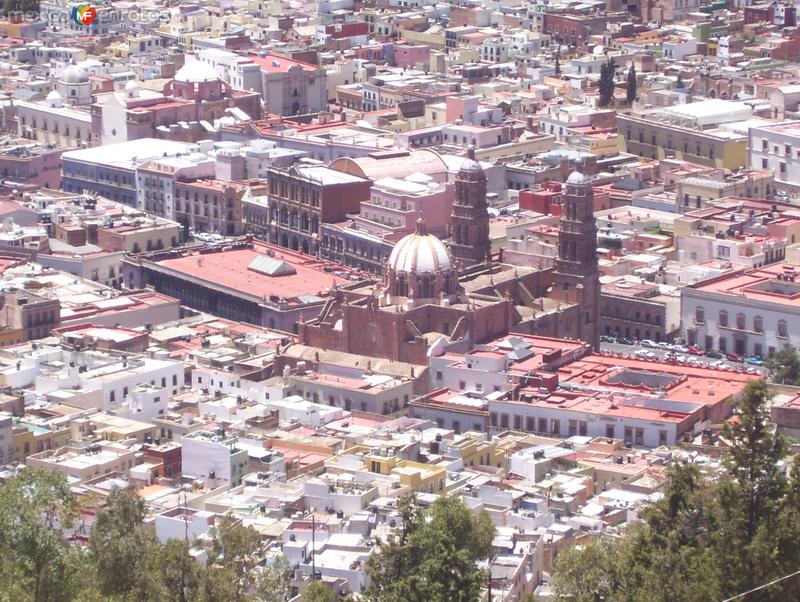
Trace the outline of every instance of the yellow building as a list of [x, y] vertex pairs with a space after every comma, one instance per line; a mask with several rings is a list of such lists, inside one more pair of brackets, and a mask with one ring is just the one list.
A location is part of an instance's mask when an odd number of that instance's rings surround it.
[[[398, 476], [400, 485], [416, 492], [442, 494], [447, 493], [447, 475], [444, 467], [401, 459], [395, 454], [386, 449], [363, 446], [354, 446], [344, 451], [342, 455], [360, 455], [364, 464], [364, 468], [370, 472], [386, 476]], [[333, 464], [337, 463], [337, 459], [332, 459]]]
[[672, 158], [706, 166], [735, 170], [746, 166], [747, 161], [748, 127], [747, 122], [752, 119], [752, 108], [742, 103], [719, 99], [714, 99], [648, 111], [635, 114], [618, 114], [617, 121], [619, 147], [621, 151], [656, 160]]
[[446, 442], [451, 454], [455, 449], [459, 450], [462, 461], [465, 468], [471, 468], [477, 466], [491, 466], [497, 468], [506, 468], [508, 455], [505, 449], [498, 449], [494, 443], [486, 440], [482, 433], [468, 432], [458, 436], [451, 442]]
[[24, 463], [29, 455], [60, 448], [67, 445], [71, 437], [70, 429], [65, 426], [40, 425], [17, 418], [14, 420], [12, 434], [15, 460]]

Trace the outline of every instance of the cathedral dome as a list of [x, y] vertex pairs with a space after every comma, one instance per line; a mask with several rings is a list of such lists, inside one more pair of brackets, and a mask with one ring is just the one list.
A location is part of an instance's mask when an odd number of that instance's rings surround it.
[[219, 78], [217, 71], [211, 66], [199, 60], [193, 60], [185, 64], [175, 75], [175, 81], [183, 83], [200, 83], [210, 81], [217, 81]]
[[572, 185], [586, 185], [590, 183], [589, 178], [584, 174], [577, 170], [574, 170], [569, 176], [566, 183]]
[[388, 268], [397, 273], [401, 272], [418, 274], [429, 273], [434, 274], [452, 269], [452, 261], [447, 249], [442, 241], [435, 236], [427, 233], [424, 224], [420, 218], [417, 223], [417, 228], [415, 233], [406, 236], [397, 243], [391, 253], [388, 262]]
[[467, 158], [461, 165], [459, 171], [463, 173], [471, 173], [482, 172], [483, 170], [480, 164], [475, 157], [475, 149], [471, 144], [468, 148], [468, 153]]

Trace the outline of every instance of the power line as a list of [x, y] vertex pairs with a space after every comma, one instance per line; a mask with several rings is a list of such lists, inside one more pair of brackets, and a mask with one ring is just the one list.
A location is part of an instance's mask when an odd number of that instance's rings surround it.
[[777, 583], [785, 580], [800, 574], [800, 569], [794, 572], [757, 587], [750, 590], [746, 591], [724, 600], [721, 602], [730, 602], [739, 599], [752, 593], [763, 589], [771, 586]]

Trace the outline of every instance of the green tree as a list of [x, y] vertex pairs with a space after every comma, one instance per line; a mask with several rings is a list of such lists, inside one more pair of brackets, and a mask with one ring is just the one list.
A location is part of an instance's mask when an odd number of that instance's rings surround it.
[[784, 458], [789, 447], [782, 437], [773, 434], [769, 426], [769, 394], [765, 380], [750, 380], [740, 401], [734, 404], [736, 419], [726, 423], [724, 435], [730, 442], [730, 448], [725, 461], [730, 477], [721, 483], [719, 492], [721, 515], [717, 540], [719, 551], [727, 557], [722, 569], [734, 592], [743, 591], [779, 576], [785, 565], [785, 559], [774, 557], [775, 534], [784, 526], [778, 523], [789, 492], [789, 483], [779, 462]]
[[794, 348], [789, 347], [782, 349], [771, 356], [766, 362], [766, 366], [770, 371], [772, 379], [776, 383], [795, 386], [800, 385], [800, 358]]
[[256, 580], [257, 599], [261, 602], [284, 602], [287, 595], [291, 592], [292, 568], [288, 560], [285, 556], [279, 556], [270, 560], [257, 577]]
[[312, 581], [306, 588], [302, 596], [303, 602], [335, 602], [336, 597], [333, 591], [319, 581]]
[[630, 106], [636, 99], [637, 95], [637, 76], [634, 64], [632, 62], [627, 74], [626, 93], [626, 100]]
[[[730, 446], [723, 460], [727, 473], [715, 478], [706, 477], [693, 465], [674, 464], [666, 472], [662, 498], [644, 509], [642, 523], [628, 528], [623, 537], [614, 540], [604, 539], [561, 553], [557, 559], [554, 582], [557, 592], [571, 600], [615, 600], [637, 602], [664, 602], [678, 600], [689, 602], [724, 599], [793, 572], [800, 563], [800, 459], [795, 459], [787, 477], [783, 461], [787, 452], [786, 442], [770, 430], [768, 419], [768, 393], [765, 381], [752, 380], [746, 386], [741, 399], [732, 405], [736, 416], [725, 427], [724, 435]], [[786, 580], [758, 592], [759, 602], [786, 600], [798, 585], [794, 580]]]
[[106, 507], [98, 512], [90, 541], [90, 548], [97, 582], [100, 592], [107, 597], [116, 597], [123, 600], [161, 600], [160, 580], [154, 577], [158, 574], [157, 561], [160, 546], [152, 530], [142, 525], [147, 510], [144, 501], [133, 487], [114, 489], [106, 500]]
[[44, 602], [68, 601], [75, 597], [80, 586], [79, 575], [83, 562], [80, 551], [68, 544], [63, 530], [70, 527], [74, 497], [64, 476], [56, 472], [25, 469], [0, 487], [0, 592], [9, 600]]
[[476, 567], [476, 563], [489, 558], [495, 528], [487, 514], [476, 516], [456, 497], [440, 497], [429, 509], [421, 510], [410, 496], [399, 505], [402, 522], [399, 532], [389, 541], [380, 543], [378, 552], [372, 555], [366, 567], [370, 582], [364, 593], [365, 599], [376, 602], [470, 602], [478, 599], [488, 577], [487, 572]]
[[251, 527], [245, 527], [236, 517], [224, 516], [212, 531], [212, 542], [209, 554], [209, 573], [207, 577], [207, 593], [215, 599], [243, 602], [249, 599], [256, 584], [256, 569], [263, 556], [263, 548], [260, 534]]
[[182, 540], [170, 540], [160, 548], [158, 553], [157, 568], [158, 574], [156, 578], [162, 582], [165, 595], [164, 599], [173, 602], [189, 602], [198, 599], [202, 590], [202, 585], [204, 574], [202, 567], [189, 553], [189, 546], [187, 542]]
[[601, 66], [601, 70], [599, 84], [599, 105], [603, 107], [610, 105], [613, 99], [615, 87], [615, 82], [616, 64], [613, 57], [609, 57]]

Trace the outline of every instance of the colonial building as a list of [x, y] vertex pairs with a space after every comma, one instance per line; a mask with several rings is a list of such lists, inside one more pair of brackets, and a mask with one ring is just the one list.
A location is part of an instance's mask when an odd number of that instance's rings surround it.
[[126, 84], [124, 91], [106, 93], [98, 95], [91, 111], [91, 127], [95, 144], [109, 144], [151, 137], [192, 142], [213, 137], [216, 122], [223, 117], [232, 117], [236, 122], [260, 118], [260, 97], [258, 93], [233, 89], [230, 85], [222, 81], [213, 67], [193, 59], [179, 70], [172, 81], [167, 84], [162, 91], [149, 90], [132, 81]]
[[[362, 201], [368, 200], [370, 192], [371, 181], [315, 164], [297, 163], [289, 168], [269, 167], [267, 171], [269, 186], [267, 201], [269, 215], [268, 240], [285, 248], [316, 254], [321, 240], [321, 224], [342, 222], [347, 219], [347, 213], [358, 213]], [[257, 210], [253, 203], [249, 203], [253, 210]]]
[[486, 198], [487, 186], [486, 176], [480, 164], [475, 158], [474, 148], [470, 147], [467, 160], [462, 164], [455, 181], [455, 197], [451, 219], [452, 237], [451, 252], [456, 263], [461, 269], [490, 260], [491, 245], [489, 234], [489, 221], [488, 206]]
[[304, 343], [312, 346], [418, 364], [425, 364], [430, 343], [443, 335], [453, 339], [486, 340], [507, 332], [515, 318], [514, 305], [511, 299], [505, 297], [467, 294], [458, 279], [458, 269], [446, 246], [436, 237], [427, 233], [424, 222], [420, 219], [415, 233], [406, 236], [396, 244], [388, 260], [381, 283], [368, 285], [349, 291], [333, 290], [318, 319], [300, 325], [299, 336]]
[[246, 188], [246, 184], [213, 179], [207, 179], [190, 182], [175, 182], [175, 220], [197, 232], [209, 232], [229, 236], [240, 235], [243, 229], [242, 214], [242, 197]]

